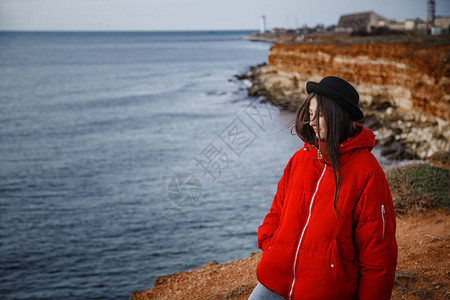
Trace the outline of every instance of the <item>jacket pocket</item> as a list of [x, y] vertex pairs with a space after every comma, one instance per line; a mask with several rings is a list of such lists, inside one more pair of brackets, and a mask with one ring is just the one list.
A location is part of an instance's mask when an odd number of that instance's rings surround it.
[[272, 237], [268, 243], [265, 251], [267, 251], [271, 250], [274, 244], [274, 238]]
[[281, 227], [278, 227], [277, 230], [276, 230], [271, 238], [270, 243], [269, 241], [267, 250], [272, 249], [275, 244], [277, 241], [278, 235], [280, 231]]
[[275, 243], [275, 242], [279, 229], [277, 229], [273, 235], [271, 236], [273, 237], [268, 238], [268, 241], [266, 247], [264, 251], [268, 251], [272, 248]]
[[333, 239], [332, 241], [331, 248], [331, 254], [330, 267], [329, 265], [332, 275], [333, 279], [340, 281], [344, 280], [350, 276], [352, 275], [350, 273], [353, 268], [353, 263], [345, 260], [342, 257], [338, 243], [337, 239]]

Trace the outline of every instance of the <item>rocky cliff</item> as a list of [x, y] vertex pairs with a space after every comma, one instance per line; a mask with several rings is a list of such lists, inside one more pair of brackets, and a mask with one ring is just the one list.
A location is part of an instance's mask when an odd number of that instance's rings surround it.
[[252, 80], [253, 84], [248, 93], [253, 96], [263, 96], [276, 105], [284, 106], [291, 110], [295, 110], [301, 100], [306, 97], [305, 85], [307, 81], [320, 81], [323, 77], [331, 75], [342, 77], [352, 83], [360, 94], [361, 105], [366, 113], [366, 124], [378, 133], [378, 145], [394, 147], [386, 153], [395, 154], [393, 158], [414, 157], [424, 159], [437, 153], [449, 152], [450, 129], [449, 125], [450, 115], [450, 43], [391, 42], [385, 43], [379, 41], [375, 43], [325, 43], [303, 44], [276, 44], [271, 47], [268, 63], [252, 69], [252, 73], [246, 76]]
[[[438, 117], [447, 122], [450, 118], [449, 102], [450, 98], [450, 45], [441, 45], [424, 48], [419, 45], [393, 44], [372, 44], [338, 45], [334, 44], [316, 45], [275, 45], [270, 49], [269, 64], [282, 71], [292, 71], [298, 74], [297, 81], [319, 80], [323, 77], [331, 74], [339, 76], [355, 84], [361, 95], [361, 100], [370, 103], [374, 101], [385, 101], [396, 107], [415, 112], [419, 111], [429, 115]], [[305, 87], [301, 83], [299, 87]]]

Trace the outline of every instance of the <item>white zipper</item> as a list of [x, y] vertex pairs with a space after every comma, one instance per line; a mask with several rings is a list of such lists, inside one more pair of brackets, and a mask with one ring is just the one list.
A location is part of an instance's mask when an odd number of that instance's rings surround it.
[[385, 217], [384, 219], [385, 210], [384, 205], [381, 205], [381, 213], [383, 224], [382, 238], [384, 238], [385, 234]]
[[311, 200], [309, 208], [309, 214], [306, 222], [304, 227], [303, 228], [298, 244], [294, 262], [293, 279], [290, 290], [289, 295], [289, 299], [291, 299], [292, 294], [295, 281], [295, 276], [296, 266], [298, 254], [303, 237], [306, 229], [309, 223], [311, 215], [311, 211], [312, 207], [315, 197], [316, 193], [317, 193], [320, 182], [324, 174], [326, 169], [326, 165], [325, 165], [321, 175], [317, 183], [316, 188]]

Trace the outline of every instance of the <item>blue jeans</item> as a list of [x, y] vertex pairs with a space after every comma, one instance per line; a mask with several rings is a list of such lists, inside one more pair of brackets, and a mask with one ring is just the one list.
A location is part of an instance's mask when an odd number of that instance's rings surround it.
[[284, 300], [285, 298], [271, 291], [264, 286], [260, 283], [259, 282], [248, 299], [249, 300]]

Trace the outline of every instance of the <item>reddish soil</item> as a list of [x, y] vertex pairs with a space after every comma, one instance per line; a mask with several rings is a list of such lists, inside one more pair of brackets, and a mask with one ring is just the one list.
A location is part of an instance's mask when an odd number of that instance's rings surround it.
[[399, 248], [399, 253], [397, 269], [397, 278], [392, 299], [450, 299], [450, 232], [450, 216], [448, 211], [442, 209], [429, 212], [427, 215], [420, 215], [404, 217], [398, 217], [397, 226], [398, 230], [397, 235], [397, 240]]
[[[429, 210], [426, 214], [421, 214], [398, 216], [397, 227], [397, 239], [399, 250], [396, 281], [393, 292], [392, 299], [450, 299], [450, 293], [450, 211], [445, 209]], [[132, 292], [131, 300], [168, 299], [247, 299], [257, 283], [255, 271], [261, 256], [261, 251], [252, 253], [248, 258], [221, 264], [214, 262], [207, 263], [201, 268], [160, 277], [156, 279], [154, 287], [148, 290]]]

